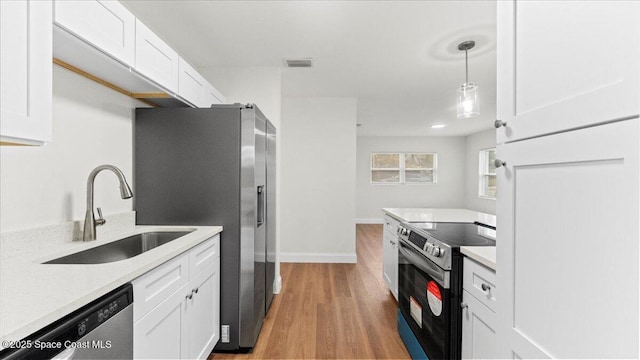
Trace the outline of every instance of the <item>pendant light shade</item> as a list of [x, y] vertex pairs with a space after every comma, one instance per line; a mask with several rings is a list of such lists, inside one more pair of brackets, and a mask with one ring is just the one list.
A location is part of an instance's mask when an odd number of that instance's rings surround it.
[[473, 48], [475, 45], [475, 41], [466, 41], [458, 44], [458, 49], [465, 52], [465, 83], [459, 86], [457, 90], [457, 118], [471, 118], [479, 115], [478, 86], [474, 83], [468, 81], [468, 58], [467, 54], [469, 49]]
[[467, 83], [460, 85], [457, 90], [457, 118], [469, 118], [474, 117], [479, 115], [478, 87], [473, 83]]

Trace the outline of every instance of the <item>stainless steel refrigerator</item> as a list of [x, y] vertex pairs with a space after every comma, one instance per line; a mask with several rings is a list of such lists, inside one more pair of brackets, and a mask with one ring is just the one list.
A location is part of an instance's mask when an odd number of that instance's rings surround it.
[[275, 274], [275, 128], [255, 105], [215, 105], [211, 108], [196, 109], [186, 108], [136, 109], [134, 136], [134, 204], [137, 225], [222, 225], [221, 242], [221, 322], [223, 329], [216, 350], [225, 351], [245, 350], [254, 346], [273, 297], [273, 286]]

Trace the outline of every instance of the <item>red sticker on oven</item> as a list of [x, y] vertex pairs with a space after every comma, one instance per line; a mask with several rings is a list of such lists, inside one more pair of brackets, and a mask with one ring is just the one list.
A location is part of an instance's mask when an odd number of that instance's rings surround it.
[[429, 281], [427, 285], [427, 298], [429, 306], [432, 312], [436, 316], [440, 316], [442, 312], [442, 296], [438, 285], [433, 281]]

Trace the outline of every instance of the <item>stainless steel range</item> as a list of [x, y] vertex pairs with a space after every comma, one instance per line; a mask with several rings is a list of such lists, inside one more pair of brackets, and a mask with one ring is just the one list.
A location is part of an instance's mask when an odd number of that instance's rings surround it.
[[403, 223], [398, 227], [399, 245], [399, 276], [399, 301], [398, 328], [401, 336], [412, 358], [447, 359], [458, 359], [461, 355], [461, 333], [462, 263], [461, 246], [495, 246], [495, 227], [477, 223]]

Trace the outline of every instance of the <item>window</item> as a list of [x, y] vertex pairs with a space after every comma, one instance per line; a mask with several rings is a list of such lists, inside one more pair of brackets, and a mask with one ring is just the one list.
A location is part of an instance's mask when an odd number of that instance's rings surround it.
[[376, 184], [416, 184], [437, 183], [437, 154], [433, 153], [372, 153], [371, 158], [371, 183]]
[[495, 147], [491, 149], [480, 150], [479, 159], [479, 197], [495, 199], [497, 194], [496, 181], [496, 170], [494, 162], [496, 158], [496, 152]]

